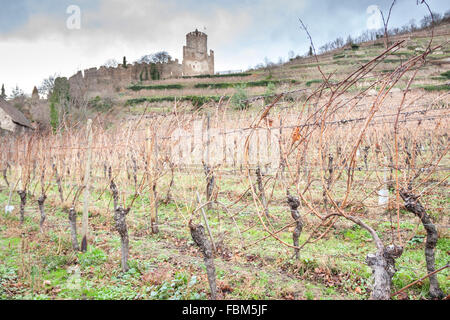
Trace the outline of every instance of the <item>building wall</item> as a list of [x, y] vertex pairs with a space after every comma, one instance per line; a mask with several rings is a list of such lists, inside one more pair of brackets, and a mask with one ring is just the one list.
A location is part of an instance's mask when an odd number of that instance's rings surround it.
[[0, 110], [0, 128], [4, 130], [6, 130], [12, 132], [16, 131], [16, 129], [17, 125], [12, 121], [11, 117], [7, 114], [5, 112], [1, 107]]

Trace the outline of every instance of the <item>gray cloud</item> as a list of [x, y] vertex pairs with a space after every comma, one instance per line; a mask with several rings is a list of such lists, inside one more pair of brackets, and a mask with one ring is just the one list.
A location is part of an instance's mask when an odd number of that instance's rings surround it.
[[[301, 54], [307, 51], [309, 44], [303, 31], [299, 27], [299, 16], [307, 24], [317, 47], [340, 36], [357, 35], [366, 29], [366, 10], [369, 5], [375, 4], [386, 10], [391, 0], [277, 0], [221, 0], [93, 0], [15, 0], [16, 5], [4, 6], [0, 27], [0, 49], [14, 50], [14, 43], [18, 43], [17, 48], [27, 48], [37, 57], [49, 57], [45, 60], [47, 75], [55, 72], [68, 73], [77, 68], [97, 66], [110, 58], [121, 59], [125, 54], [131, 61], [151, 52], [166, 50], [175, 57], [181, 58], [186, 33], [196, 28], [201, 30], [205, 27], [209, 37], [209, 47], [215, 50], [217, 70], [246, 68], [263, 61], [266, 56], [275, 61], [280, 56], [286, 57], [289, 49]], [[419, 20], [426, 12], [424, 8], [415, 5], [416, 0], [399, 0], [392, 17], [392, 26], [398, 26], [408, 22], [412, 18]], [[44, 71], [35, 72], [35, 65], [27, 64], [22, 54], [8, 54], [7, 66], [0, 60], [0, 70], [8, 70], [10, 64], [24, 65], [32, 79], [25, 86], [38, 82]], [[67, 30], [66, 25], [66, 9], [69, 4], [78, 4], [83, 12], [81, 30]], [[431, 7], [437, 12], [445, 12], [448, 8], [447, 0], [429, 0]], [[24, 80], [2, 72], [0, 76], [5, 83], [10, 77], [19, 82]]]

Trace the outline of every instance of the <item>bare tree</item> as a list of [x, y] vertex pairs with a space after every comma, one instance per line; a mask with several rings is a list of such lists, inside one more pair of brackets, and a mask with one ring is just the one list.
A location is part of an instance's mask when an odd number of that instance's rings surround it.
[[162, 51], [158, 52], [142, 56], [142, 57], [135, 62], [140, 63], [148, 63], [146, 64], [155, 63], [167, 63], [171, 61], [172, 59], [172, 57], [165, 51]]
[[119, 66], [119, 62], [115, 59], [108, 59], [103, 65], [104, 67], [111, 68], [109, 67], [115, 68]]
[[55, 79], [59, 77], [58, 73], [53, 75], [51, 75], [47, 78], [43, 80], [41, 84], [38, 88], [38, 90], [40, 94], [48, 97], [50, 95], [54, 88], [55, 84]]
[[396, 0], [393, 0], [390, 7], [387, 18], [385, 18], [383, 11], [380, 10], [383, 22], [384, 29], [385, 43], [385, 48], [388, 49], [389, 43], [389, 39], [388, 26], [392, 11], [393, 8], [396, 3]]

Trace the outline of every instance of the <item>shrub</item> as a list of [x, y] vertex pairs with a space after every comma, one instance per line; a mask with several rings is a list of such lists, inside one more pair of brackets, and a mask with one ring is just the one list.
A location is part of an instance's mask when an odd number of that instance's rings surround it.
[[273, 95], [275, 94], [275, 85], [273, 83], [269, 83], [267, 86], [266, 90], [264, 94], [264, 102], [265, 104], [269, 104], [271, 103], [273, 99]]
[[88, 105], [90, 106], [88, 107], [98, 112], [106, 112], [110, 110], [113, 106], [113, 102], [111, 98], [107, 98], [103, 99], [99, 96], [96, 96], [96, 97], [90, 100]]
[[139, 78], [140, 76], [140, 81], [145, 81], [149, 79], [148, 69], [146, 65], [143, 70], [141, 72]]
[[54, 133], [56, 133], [57, 130], [59, 126], [59, 119], [58, 110], [57, 110], [54, 102], [51, 102], [50, 105], [50, 124]]
[[247, 101], [244, 101], [248, 98], [246, 90], [246, 86], [247, 85], [244, 84], [236, 86], [236, 90], [234, 95], [232, 96], [231, 101], [232, 105], [238, 110], [242, 110], [247, 109], [249, 105]]
[[160, 78], [160, 74], [157, 68], [155, 63], [152, 63], [150, 69], [150, 75], [152, 80], [159, 80]]

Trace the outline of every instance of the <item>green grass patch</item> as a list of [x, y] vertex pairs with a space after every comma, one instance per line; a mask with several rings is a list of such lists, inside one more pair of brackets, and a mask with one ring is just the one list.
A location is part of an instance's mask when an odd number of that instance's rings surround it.
[[127, 106], [134, 105], [146, 102], [153, 103], [158, 102], [169, 101], [173, 101], [177, 98], [177, 101], [189, 101], [195, 106], [200, 106], [210, 101], [219, 102], [221, 98], [229, 98], [229, 96], [216, 96], [218, 95], [202, 96], [191, 95], [187, 96], [182, 96], [178, 97], [174, 96], [152, 97], [145, 97], [127, 100], [126, 104]]
[[334, 54], [333, 59], [338, 59], [345, 58], [346, 55], [344, 54], [338, 54], [336, 55], [335, 56]]
[[437, 76], [435, 77], [431, 77], [431, 80], [440, 81], [444, 81], [449, 80], [445, 77], [441, 76]]
[[192, 299], [196, 300], [205, 299], [206, 295], [203, 293], [199, 293], [193, 288], [197, 283], [197, 277], [194, 275], [191, 276], [186, 273], [178, 272], [172, 280], [165, 281], [160, 285], [151, 287], [149, 291], [149, 298], [156, 300], [181, 300]]
[[441, 76], [447, 79], [450, 79], [450, 70], [448, 71], [447, 71], [443, 73], [441, 73]]
[[98, 248], [90, 247], [89, 247], [88, 251], [84, 253], [79, 253], [78, 256], [78, 261], [81, 266], [85, 268], [93, 266], [98, 266], [103, 264], [107, 259], [106, 253], [102, 250]]
[[256, 81], [241, 83], [199, 83], [194, 86], [196, 88], [222, 89], [227, 88], [235, 88], [235, 87], [244, 85], [246, 87], [266, 87], [270, 85], [270, 84], [277, 85], [281, 83], [288, 82], [293, 84], [297, 82], [296, 80], [259, 80], [261, 81]]
[[390, 54], [392, 55], [400, 57], [410, 57], [414, 56], [414, 53], [410, 52], [395, 52]]
[[158, 85], [142, 85], [136, 84], [131, 86], [127, 88], [134, 91], [147, 90], [160, 90], [173, 89], [178, 90], [183, 88], [183, 85], [179, 84]]
[[46, 256], [43, 256], [41, 260], [47, 271], [50, 272], [58, 269], [65, 266], [68, 262], [68, 257], [63, 255], [50, 255]]
[[383, 59], [379, 61], [382, 63], [390, 64], [393, 63], [399, 63], [402, 61], [399, 59]]
[[315, 63], [317, 64], [305, 64], [292, 66], [290, 67], [291, 69], [308, 68], [320, 66], [327, 65], [325, 64], [319, 64]]
[[444, 84], [440, 85], [432, 85], [422, 86], [419, 88], [421, 88], [427, 91], [450, 91], [450, 84]]
[[247, 77], [252, 75], [252, 73], [234, 73], [232, 74], [225, 74], [207, 75], [188, 76], [184, 76], [182, 77], [186, 79], [193, 78], [218, 78], [237, 77]]
[[322, 79], [314, 79], [306, 82], [306, 86], [309, 87], [313, 84], [320, 83], [324, 82], [323, 81]]

